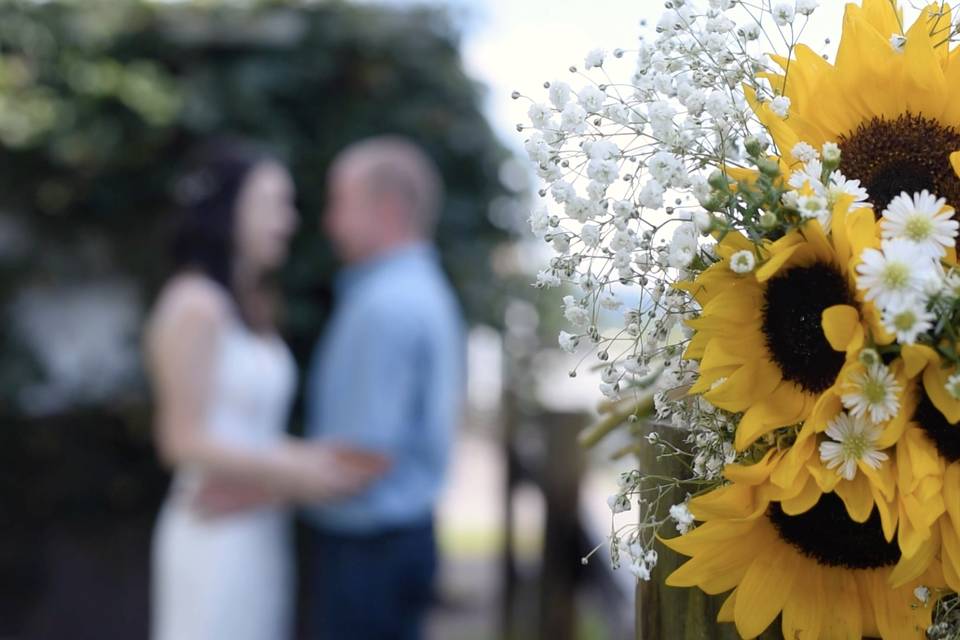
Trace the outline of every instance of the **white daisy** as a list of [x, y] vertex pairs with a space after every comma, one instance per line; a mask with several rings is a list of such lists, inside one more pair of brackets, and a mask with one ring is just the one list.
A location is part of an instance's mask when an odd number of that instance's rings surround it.
[[822, 173], [822, 162], [817, 158], [812, 158], [804, 163], [803, 168], [795, 171], [791, 174], [788, 183], [796, 189], [801, 189], [808, 184], [816, 190], [818, 186], [822, 189], [821, 179]]
[[909, 304], [903, 307], [889, 307], [882, 313], [882, 321], [887, 331], [896, 335], [897, 341], [901, 344], [912, 344], [916, 342], [918, 336], [932, 328], [935, 315], [922, 304], [913, 299]]
[[864, 464], [873, 469], [877, 469], [889, 457], [885, 453], [876, 449], [876, 442], [881, 434], [881, 428], [863, 418], [842, 413], [828, 423], [826, 435], [834, 440], [821, 441], [819, 447], [821, 459], [829, 469], [837, 469], [838, 474], [849, 481], [854, 479], [859, 463]]
[[798, 209], [801, 216], [805, 219], [815, 219], [819, 221], [821, 226], [825, 232], [829, 231], [831, 219], [831, 213], [828, 204], [827, 199], [818, 195], [800, 195], [797, 200]]
[[866, 291], [865, 297], [866, 301], [874, 301], [882, 310], [888, 307], [903, 308], [911, 300], [922, 296], [926, 283], [932, 275], [932, 260], [917, 260], [916, 248], [913, 242], [902, 238], [883, 241], [882, 250], [870, 248], [863, 250], [862, 261], [857, 267], [857, 287]]
[[940, 258], [946, 254], [946, 248], [954, 246], [959, 224], [953, 218], [954, 210], [946, 204], [946, 199], [936, 197], [925, 190], [912, 196], [904, 192], [893, 198], [882, 214], [881, 229], [884, 238], [900, 238], [910, 241], [914, 246], [915, 252], [933, 258]]
[[754, 254], [748, 250], [741, 250], [732, 254], [729, 263], [730, 269], [736, 273], [743, 274], [752, 272], [756, 264], [756, 260]]
[[895, 416], [900, 408], [899, 394], [902, 387], [887, 367], [881, 363], [851, 373], [844, 385], [841, 399], [844, 406], [854, 417], [867, 417], [875, 423], [881, 423]]
[[826, 197], [831, 205], [836, 203], [843, 196], [849, 196], [854, 199], [850, 205], [851, 209], [869, 206], [867, 202], [868, 196], [867, 190], [861, 186], [860, 180], [849, 180], [840, 171], [836, 170], [830, 174], [825, 193], [820, 194]]

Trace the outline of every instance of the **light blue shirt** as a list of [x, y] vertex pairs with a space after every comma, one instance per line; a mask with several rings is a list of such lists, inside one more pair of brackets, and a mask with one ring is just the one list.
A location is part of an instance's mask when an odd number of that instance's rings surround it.
[[385, 454], [392, 462], [387, 474], [365, 492], [347, 500], [310, 509], [308, 515], [319, 527], [336, 532], [361, 533], [413, 524], [432, 514], [444, 477], [454, 432], [460, 419], [464, 385], [464, 330], [458, 304], [432, 247], [416, 243], [345, 270], [336, 281], [337, 305], [327, 330], [316, 349], [307, 382], [306, 413], [308, 436], [353, 445]]

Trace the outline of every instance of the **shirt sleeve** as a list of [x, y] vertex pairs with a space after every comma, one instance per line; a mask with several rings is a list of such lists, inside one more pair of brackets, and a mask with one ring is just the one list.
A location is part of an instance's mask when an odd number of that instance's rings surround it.
[[351, 425], [338, 425], [337, 432], [349, 434], [351, 442], [388, 453], [401, 446], [418, 402], [424, 366], [420, 335], [415, 322], [398, 314], [392, 317], [386, 312], [369, 314], [354, 330], [352, 361], [348, 363], [343, 375], [348, 376], [347, 385], [353, 410], [349, 412]]

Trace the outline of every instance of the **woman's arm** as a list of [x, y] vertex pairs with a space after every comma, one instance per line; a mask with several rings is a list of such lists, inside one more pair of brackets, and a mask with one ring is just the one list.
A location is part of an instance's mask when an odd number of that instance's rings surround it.
[[155, 438], [161, 459], [168, 465], [198, 468], [217, 478], [255, 486], [283, 499], [312, 501], [331, 499], [357, 491], [369, 481], [362, 470], [346, 468], [333, 473], [330, 462], [320, 447], [285, 437], [272, 447], [254, 451], [231, 445], [208, 433], [205, 421], [212, 392], [213, 373], [219, 340], [229, 321], [229, 302], [216, 287], [197, 278], [187, 276], [172, 284], [150, 322], [147, 337], [147, 352], [156, 400]]

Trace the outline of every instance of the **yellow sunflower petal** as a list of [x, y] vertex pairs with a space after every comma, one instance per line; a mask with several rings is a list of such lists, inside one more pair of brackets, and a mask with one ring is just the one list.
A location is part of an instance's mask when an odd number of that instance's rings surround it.
[[848, 569], [832, 568], [821, 568], [821, 584], [824, 591], [826, 602], [830, 604], [823, 611], [823, 620], [821, 624], [821, 640], [849, 640], [861, 638], [863, 626], [859, 592], [855, 579]]
[[717, 618], [717, 622], [733, 622], [737, 591], [735, 589], [725, 600], [718, 613]]
[[756, 279], [760, 282], [765, 282], [778, 273], [781, 268], [789, 261], [795, 252], [801, 248], [798, 244], [783, 249], [774, 254], [755, 271]]
[[923, 638], [921, 630], [929, 627], [932, 607], [914, 606], [918, 604], [913, 593], [913, 585], [892, 589], [884, 581], [882, 572], [874, 571], [872, 572], [863, 572], [865, 587], [864, 599], [874, 602], [873, 610], [879, 634], [884, 638], [896, 639]]
[[689, 504], [689, 508], [697, 520], [706, 521], [715, 518], [721, 518], [736, 519], [749, 518], [758, 512], [766, 509], [767, 505], [758, 501], [752, 487], [734, 484], [730, 484], [692, 499]]
[[940, 528], [942, 544], [942, 567], [947, 585], [955, 591], [960, 591], [960, 537], [955, 527], [946, 518], [940, 522]]
[[737, 589], [738, 594], [734, 612], [734, 619], [738, 631], [745, 639], [757, 636], [773, 622], [782, 610], [790, 595], [796, 575], [796, 567], [801, 561], [800, 555], [787, 544], [776, 543], [764, 549], [759, 550], [755, 560], [751, 563]]
[[676, 587], [690, 587], [697, 586], [706, 593], [714, 595], [728, 591], [738, 585], [756, 555], [759, 542], [755, 537], [751, 537], [752, 545], [746, 545], [734, 543], [721, 546], [709, 551], [701, 551], [676, 570], [667, 578], [666, 585]]
[[938, 364], [926, 367], [923, 376], [924, 389], [934, 406], [943, 414], [947, 421], [953, 424], [960, 422], [960, 401], [949, 394], [946, 388], [946, 380], [955, 372], [956, 368], [942, 369]]
[[811, 477], [807, 477], [800, 492], [791, 498], [780, 501], [783, 512], [788, 515], [798, 515], [804, 513], [813, 507], [818, 501], [821, 495], [820, 490], [815, 480]]
[[724, 476], [732, 482], [748, 485], [755, 486], [764, 482], [768, 479], [771, 472], [775, 469], [778, 462], [783, 454], [773, 449], [772, 449], [765, 454], [761, 460], [755, 463], [747, 465], [741, 464], [729, 464], [724, 469]]
[[688, 556], [693, 556], [705, 548], [730, 546], [731, 541], [741, 539], [749, 535], [757, 525], [755, 521], [718, 521], [714, 522], [706, 522], [685, 534], [667, 539], [659, 538], [664, 545], [676, 552]]
[[822, 325], [825, 336], [833, 349], [837, 351], [846, 351], [859, 329], [862, 340], [862, 328], [859, 321], [859, 312], [855, 307], [848, 305], [834, 305], [822, 311]]
[[954, 528], [960, 528], [960, 464], [956, 463], [952, 463], [947, 466], [944, 473], [943, 484], [943, 496], [945, 507]]
[[809, 414], [811, 404], [806, 396], [794, 385], [788, 382], [781, 382], [771, 393], [748, 408], [741, 419], [736, 431], [734, 446], [739, 451], [743, 451], [761, 436], [776, 428], [800, 422]]
[[914, 553], [909, 556], [903, 554], [897, 564], [891, 572], [887, 582], [893, 587], [897, 588], [923, 575], [930, 566], [940, 549], [940, 538], [939, 529], [934, 529], [932, 534], [920, 544]]
[[828, 606], [823, 589], [820, 583], [820, 568], [813, 563], [805, 562], [796, 563], [796, 575], [794, 585], [789, 599], [784, 606], [782, 621], [783, 637], [799, 640], [817, 640], [820, 636], [821, 625], [824, 611]]
[[[785, 488], [793, 486], [801, 472], [805, 467], [816, 450], [816, 438], [809, 437], [798, 440], [781, 460], [771, 475], [771, 481], [774, 485]], [[804, 430], [808, 429], [805, 425]]]
[[906, 35], [906, 42], [903, 53], [905, 66], [910, 71], [903, 76], [905, 84], [903, 89], [906, 94], [907, 108], [911, 113], [918, 113], [935, 118], [941, 115], [947, 98], [946, 83], [940, 62], [931, 39], [928, 23], [929, 14], [925, 11], [915, 22]]
[[836, 486], [835, 491], [845, 504], [849, 516], [856, 522], [865, 523], [873, 509], [874, 503], [869, 480], [861, 473], [857, 473], [852, 480], [842, 480]]
[[930, 347], [925, 345], [914, 344], [912, 345], [904, 345], [901, 350], [901, 357], [905, 365], [905, 372], [907, 376], [911, 378], [915, 377], [930, 364], [935, 364], [939, 362], [939, 358], [936, 352]]

